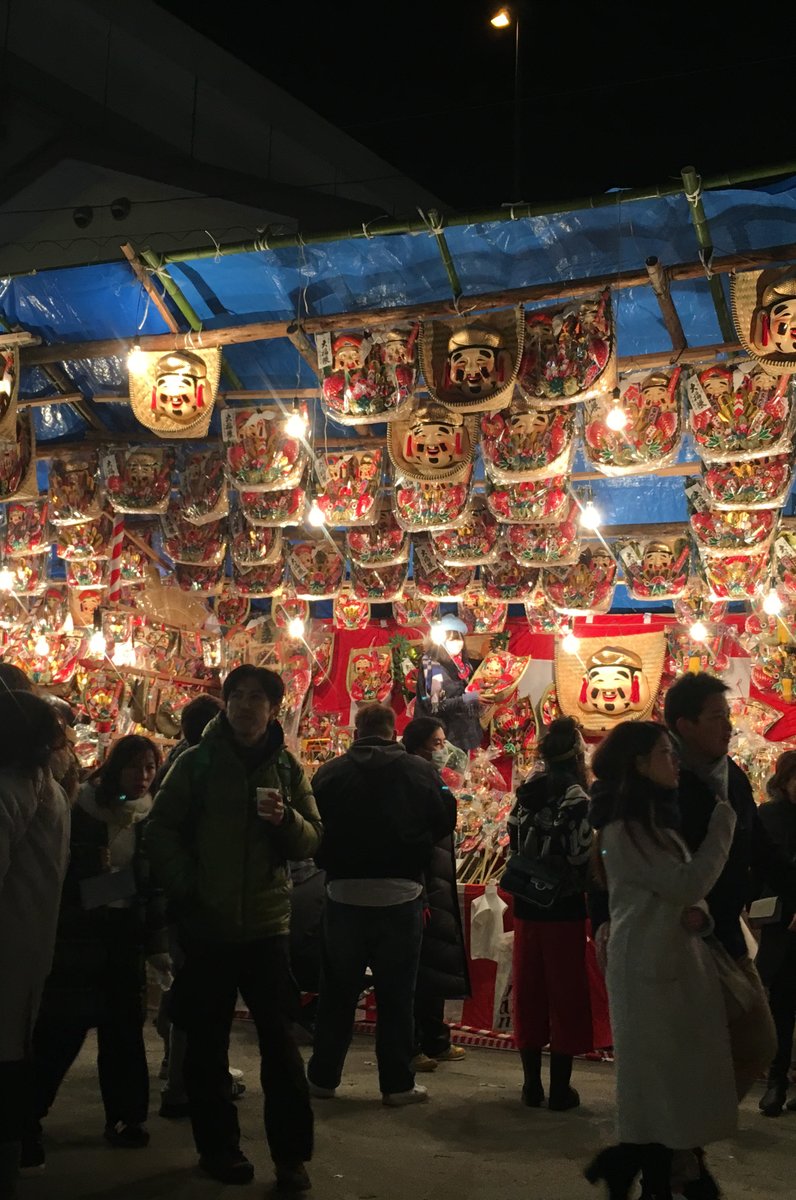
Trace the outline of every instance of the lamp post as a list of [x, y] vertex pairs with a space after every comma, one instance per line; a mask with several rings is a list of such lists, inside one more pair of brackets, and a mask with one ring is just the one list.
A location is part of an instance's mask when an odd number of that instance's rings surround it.
[[512, 179], [513, 193], [512, 200], [519, 201], [523, 198], [521, 191], [522, 172], [521, 167], [522, 145], [521, 96], [520, 46], [520, 5], [516, 4], [511, 7], [501, 7], [490, 19], [490, 25], [499, 30], [514, 28], [514, 108], [513, 131], [513, 172]]

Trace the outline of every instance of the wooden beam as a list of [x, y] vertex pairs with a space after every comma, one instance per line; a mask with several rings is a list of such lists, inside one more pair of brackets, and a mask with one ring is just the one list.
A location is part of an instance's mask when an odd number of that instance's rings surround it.
[[128, 242], [119, 247], [127, 260], [135, 276], [151, 300], [169, 330], [175, 334], [180, 332], [179, 326], [175, 318], [165, 301], [164, 297], [155, 285], [152, 274], [143, 263], [133, 246]]
[[317, 378], [320, 374], [317, 355], [315, 347], [306, 334], [302, 325], [297, 322], [292, 322], [286, 329], [287, 336], [300, 355], [309, 366]]
[[41, 344], [41, 338], [26, 331], [10, 331], [0, 330], [0, 348], [8, 348], [30, 346], [37, 346]]
[[38, 408], [50, 406], [67, 405], [74, 405], [84, 400], [83, 394], [78, 393], [59, 394], [53, 396], [45, 397], [19, 397], [18, 402], [19, 408]]
[[133, 532], [125, 525], [124, 536], [127, 540], [153, 562], [166, 570], [170, 573], [173, 572], [173, 566], [171, 562], [158, 554], [147, 541]]
[[[214, 347], [287, 337], [288, 322], [269, 321], [229, 326], [194, 334], [170, 334], [55, 344], [21, 350], [22, 363], [28, 366], [74, 359], [87, 359], [125, 355], [137, 343], [143, 350], [163, 352], [174, 349], [189, 349], [193, 346]], [[464, 296], [459, 306], [468, 312], [509, 306], [522, 302], [554, 301], [587, 296], [606, 287], [614, 289], [649, 285], [649, 275], [645, 270], [635, 270]], [[339, 329], [456, 315], [451, 299], [423, 304], [389, 307], [305, 318], [301, 323], [305, 333], [311, 334]], [[728, 273], [737, 269], [752, 269], [770, 262], [796, 260], [796, 242], [714, 259], [711, 265], [713, 274]], [[670, 282], [704, 278], [704, 265], [698, 261], [673, 265], [668, 270]]]
[[673, 349], [679, 353], [687, 347], [687, 340], [678, 314], [671, 296], [668, 277], [659, 260], [656, 256], [651, 256], [646, 259], [645, 265], [649, 276], [650, 283], [659, 305], [665, 326], [672, 342]]

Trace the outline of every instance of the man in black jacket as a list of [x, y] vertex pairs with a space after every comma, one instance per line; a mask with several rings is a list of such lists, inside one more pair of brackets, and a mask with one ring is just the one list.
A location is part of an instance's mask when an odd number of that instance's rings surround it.
[[681, 761], [679, 791], [680, 833], [692, 853], [704, 839], [717, 797], [729, 800], [737, 814], [736, 828], [727, 863], [706, 900], [715, 924], [715, 934], [755, 988], [758, 998], [751, 1009], [728, 1022], [739, 1100], [745, 1095], [775, 1055], [776, 1035], [766, 995], [747, 946], [741, 923], [741, 912], [756, 893], [756, 885], [764, 878], [786, 895], [796, 894], [796, 870], [773, 842], [760, 819], [749, 780], [727, 753], [732, 731], [726, 684], [705, 672], [681, 676], [670, 689], [665, 698], [665, 719], [679, 746]]
[[411, 1063], [414, 1047], [413, 1001], [423, 929], [422, 880], [436, 842], [452, 832], [455, 824], [455, 802], [433, 767], [395, 741], [395, 714], [384, 704], [368, 704], [357, 712], [355, 743], [347, 753], [324, 765], [314, 777], [313, 788], [326, 833], [315, 861], [327, 871], [327, 902], [324, 916], [321, 986], [313, 1054], [308, 1066], [309, 1091], [317, 1098], [332, 1098], [340, 1080], [353, 1029], [355, 1009], [368, 966], [372, 971], [377, 1003], [376, 1052], [383, 1103], [393, 1108], [426, 1100], [427, 1089], [415, 1086]]

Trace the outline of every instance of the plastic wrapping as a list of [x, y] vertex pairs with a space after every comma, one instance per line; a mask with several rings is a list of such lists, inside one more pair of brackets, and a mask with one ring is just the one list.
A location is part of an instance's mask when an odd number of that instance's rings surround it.
[[100, 466], [108, 497], [115, 512], [127, 514], [164, 514], [168, 506], [171, 488], [171, 479], [175, 461], [175, 453], [172, 447], [164, 446], [131, 447], [112, 446], [102, 452]]
[[[615, 476], [661, 467], [675, 461], [682, 434], [682, 407], [680, 401], [680, 367], [668, 370], [658, 369], [651, 372], [638, 372], [630, 375], [621, 382], [619, 401], [604, 396], [586, 403], [583, 414], [583, 437], [586, 460], [604, 475]], [[616, 408], [624, 414], [625, 424], [621, 429], [611, 429], [609, 422], [610, 415]]]
[[524, 601], [534, 590], [539, 580], [538, 569], [522, 567], [508, 549], [502, 549], [495, 561], [485, 566], [481, 573], [481, 585], [486, 598], [494, 602]]
[[438, 618], [438, 606], [436, 601], [418, 593], [414, 583], [408, 583], [404, 589], [401, 599], [392, 602], [393, 615], [399, 627], [427, 631]]
[[68, 589], [95, 589], [107, 587], [107, 560], [82, 559], [67, 561], [66, 568], [66, 578]]
[[670, 628], [667, 632], [667, 672], [672, 678], [682, 675], [696, 667], [699, 671], [703, 671], [718, 675], [725, 673], [730, 667], [730, 639], [722, 625], [711, 629], [706, 638], [697, 642], [690, 635], [686, 629]]
[[487, 634], [502, 633], [505, 628], [508, 612], [508, 603], [495, 602], [487, 598], [481, 586], [475, 586], [465, 593], [459, 603], [459, 617], [466, 623], [468, 634]]
[[482, 504], [474, 505], [470, 511], [455, 527], [431, 533], [431, 537], [437, 556], [443, 565], [456, 567], [477, 566], [492, 562], [496, 556], [499, 531], [498, 523], [489, 511]]
[[747, 600], [754, 596], [766, 579], [769, 567], [769, 553], [765, 552], [757, 555], [743, 555], [735, 556], [727, 554], [720, 558], [712, 557], [703, 559], [702, 567], [710, 594], [716, 600]]
[[364, 567], [375, 567], [409, 561], [409, 539], [397, 522], [390, 508], [385, 505], [381, 509], [375, 523], [369, 527], [349, 529], [346, 534], [346, 546], [351, 562]]
[[298, 598], [290, 584], [286, 584], [281, 593], [272, 601], [271, 614], [272, 620], [277, 628], [286, 630], [292, 620], [297, 619], [303, 621], [305, 625], [309, 622], [310, 612], [309, 602]]
[[[222, 429], [226, 450], [227, 471], [231, 485], [246, 492], [282, 490], [296, 487], [303, 476], [307, 462], [307, 451], [300, 438], [290, 437], [286, 431], [286, 418], [276, 409], [240, 408], [226, 408], [222, 415]], [[301, 411], [306, 418], [306, 406]]]
[[22, 557], [33, 554], [49, 553], [50, 545], [50, 538], [48, 526], [48, 506], [46, 501], [31, 503], [9, 502], [5, 509], [5, 524], [0, 524], [3, 552], [6, 557]]
[[505, 650], [488, 652], [476, 669], [465, 690], [469, 693], [475, 693], [483, 703], [505, 703], [513, 694], [530, 661], [530, 656], [516, 656]]
[[515, 397], [508, 409], [483, 415], [481, 419], [482, 453], [485, 468], [491, 479], [497, 482], [507, 482], [538, 479], [568, 473], [571, 464], [577, 420], [577, 411], [574, 406], [536, 407], [530, 401]]
[[626, 540], [619, 546], [618, 555], [623, 567], [629, 593], [634, 599], [645, 600], [676, 599], [683, 595], [688, 584], [690, 563], [690, 544], [687, 537], [660, 537], [654, 540]]
[[469, 488], [470, 475], [467, 479], [457, 483], [436, 483], [420, 482], [396, 476], [394, 494], [397, 524], [406, 531], [435, 531], [447, 529], [466, 514], [470, 497]]
[[294, 543], [288, 551], [288, 567], [296, 596], [305, 599], [332, 599], [344, 582], [346, 561], [342, 548], [330, 538], [323, 537], [313, 541], [308, 540]]
[[750, 462], [713, 464], [705, 471], [704, 482], [712, 507], [720, 510], [780, 508], [784, 503], [790, 490], [793, 470], [790, 454], [785, 454], [768, 458], [760, 458]]
[[184, 519], [195, 524], [201, 524], [226, 516], [229, 510], [226, 476], [224, 470], [224, 455], [218, 450], [188, 452], [182, 455], [178, 476], [178, 489], [182, 505], [182, 515]]
[[564, 519], [558, 524], [513, 524], [502, 527], [502, 534], [507, 540], [508, 548], [519, 564], [526, 567], [552, 565], [568, 565], [578, 561], [581, 550], [580, 538], [579, 509], [576, 501], [570, 500], [564, 514]]
[[611, 390], [615, 386], [616, 372], [615, 338], [610, 290], [606, 289], [593, 297], [570, 301], [557, 307], [533, 310], [525, 314], [525, 342], [518, 382], [520, 392], [537, 404], [571, 404]]
[[331, 340], [329, 365], [323, 368], [322, 405], [324, 413], [340, 425], [362, 425], [390, 420], [398, 411], [413, 391], [417, 375], [416, 348], [418, 325], [414, 324], [403, 328], [377, 327], [374, 331], [358, 333], [347, 332], [334, 335]]
[[515, 698], [509, 703], [498, 706], [492, 714], [491, 727], [490, 746], [498, 754], [517, 759], [518, 770], [523, 774], [528, 770], [535, 755], [538, 738], [538, 719], [530, 697]]
[[796, 416], [793, 401], [794, 389], [791, 375], [772, 377], [759, 364], [749, 362], [729, 367], [719, 364], [688, 375], [686, 383], [690, 426], [697, 451], [705, 462], [745, 461], [789, 450]]
[[500, 521], [509, 523], [548, 524], [560, 523], [567, 513], [569, 502], [565, 477], [554, 477], [548, 480], [520, 482], [511, 484], [496, 484], [486, 480], [486, 501], [490, 512]]
[[371, 607], [369, 602], [361, 600], [355, 596], [349, 585], [343, 585], [334, 600], [333, 605], [333, 623], [335, 629], [343, 631], [358, 631], [366, 628], [370, 620]]
[[709, 594], [704, 580], [696, 575], [689, 580], [689, 585], [683, 597], [674, 601], [674, 610], [677, 620], [688, 629], [697, 623], [701, 623], [711, 627], [723, 621], [727, 612], [728, 602], [714, 599]]
[[182, 591], [190, 592], [196, 595], [209, 597], [219, 595], [223, 587], [224, 577], [224, 569], [223, 562], [217, 565], [190, 565], [183, 563], [177, 563], [175, 567], [175, 576], [177, 584]]
[[387, 702], [393, 688], [392, 653], [388, 646], [350, 651], [346, 680], [349, 694], [354, 703]]
[[788, 531], [780, 533], [777, 537], [774, 545], [773, 564], [774, 579], [785, 595], [796, 598], [796, 533]]
[[690, 484], [686, 487], [690, 516], [689, 521], [692, 534], [701, 554], [723, 556], [727, 551], [735, 554], [760, 552], [771, 544], [778, 522], [778, 514], [775, 509], [711, 511], [707, 508], [710, 499], [700, 479], [694, 484]]
[[419, 539], [414, 543], [414, 574], [415, 588], [418, 595], [439, 600], [458, 601], [472, 585], [475, 574], [475, 568], [462, 568], [444, 567], [439, 561], [431, 544]]
[[609, 611], [614, 592], [616, 572], [616, 562], [603, 546], [582, 550], [578, 563], [566, 568], [545, 568], [542, 575], [545, 598], [557, 612], [567, 615], [576, 615], [589, 612], [600, 613]]
[[51, 523], [57, 526], [83, 522], [98, 518], [102, 512], [98, 488], [98, 461], [96, 452], [88, 450], [52, 458], [49, 475], [49, 506]]
[[245, 518], [241, 510], [237, 508], [229, 517], [230, 545], [233, 563], [240, 567], [260, 566], [272, 563], [282, 557], [283, 536], [282, 529], [253, 526]]
[[751, 674], [752, 683], [759, 691], [777, 696], [781, 702], [792, 704], [796, 702], [796, 645], [791, 643], [773, 646], [764, 644], [751, 650], [752, 669]]
[[304, 484], [300, 484], [294, 488], [270, 491], [241, 491], [239, 497], [241, 510], [246, 518], [252, 525], [267, 528], [283, 528], [290, 525], [298, 525], [303, 521], [307, 510], [307, 493]]
[[351, 564], [351, 584], [354, 594], [358, 599], [376, 602], [392, 602], [401, 596], [407, 577], [407, 564], [401, 563], [373, 568], [366, 568]]
[[234, 594], [231, 589], [226, 587], [221, 595], [215, 599], [214, 612], [221, 627], [227, 630], [243, 626], [249, 617], [251, 609], [249, 597]]
[[19, 353], [16, 347], [0, 347], [0, 442], [16, 440], [16, 424], [19, 383]]
[[226, 536], [228, 527], [226, 520], [208, 521], [198, 525], [183, 519], [180, 501], [172, 501], [166, 513], [161, 519], [165, 552], [173, 561], [193, 565], [218, 565], [224, 562], [227, 544]]
[[280, 595], [284, 588], [285, 578], [285, 563], [281, 556], [270, 563], [247, 566], [241, 565], [233, 561], [232, 574], [232, 594], [239, 598], [244, 597], [248, 599], [273, 597]]
[[316, 499], [328, 526], [352, 526], [373, 524], [379, 514], [377, 500], [382, 475], [383, 451], [379, 448], [325, 454], [319, 461], [318, 468], [324, 482], [322, 490], [318, 492]]
[[58, 526], [57, 531], [56, 553], [58, 557], [67, 560], [93, 559], [94, 560], [109, 558], [109, 544], [111, 532], [111, 523], [107, 516], [91, 521]]
[[0, 503], [15, 499], [22, 501], [35, 500], [38, 496], [38, 488], [36, 474], [36, 454], [35, 431], [30, 419], [30, 411], [17, 412], [14, 434], [10, 439], [0, 440]]

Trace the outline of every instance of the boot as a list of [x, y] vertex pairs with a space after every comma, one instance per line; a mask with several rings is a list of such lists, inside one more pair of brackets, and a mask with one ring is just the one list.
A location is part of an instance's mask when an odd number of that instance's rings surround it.
[[645, 1193], [652, 1200], [672, 1200], [671, 1181], [672, 1151], [663, 1146], [656, 1144], [652, 1144], [640, 1148]]
[[541, 1067], [542, 1053], [541, 1049], [522, 1049], [520, 1053], [523, 1068], [524, 1080], [521, 1097], [523, 1104], [529, 1107], [540, 1107], [544, 1099], [544, 1092], [541, 1077]]
[[608, 1200], [628, 1200], [629, 1190], [639, 1171], [640, 1165], [638, 1153], [639, 1147], [625, 1143], [603, 1149], [584, 1170], [584, 1176], [590, 1183], [596, 1184], [603, 1179], [608, 1187]]
[[19, 1166], [21, 1146], [19, 1142], [1, 1142], [0, 1147], [0, 1199], [5, 1200], [15, 1200], [18, 1194], [17, 1189], [18, 1170]]
[[768, 1117], [776, 1117], [780, 1115], [785, 1105], [789, 1086], [787, 1076], [775, 1075], [770, 1072], [767, 1081], [767, 1089], [759, 1102], [759, 1108], [762, 1114]]
[[721, 1200], [721, 1191], [715, 1178], [707, 1167], [704, 1149], [697, 1148], [694, 1152], [698, 1161], [700, 1173], [699, 1179], [684, 1184], [681, 1189], [682, 1195], [688, 1200]]
[[570, 1082], [573, 1064], [572, 1056], [551, 1052], [550, 1057], [550, 1088], [548, 1108], [554, 1111], [566, 1111], [579, 1106], [580, 1100], [578, 1092], [570, 1086]]

